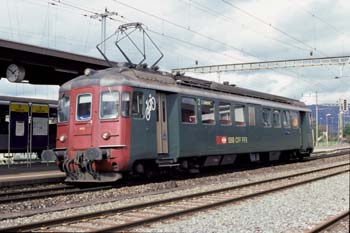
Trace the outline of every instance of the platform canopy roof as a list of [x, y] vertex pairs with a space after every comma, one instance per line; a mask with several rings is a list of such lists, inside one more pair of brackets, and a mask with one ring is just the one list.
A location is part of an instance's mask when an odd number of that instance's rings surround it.
[[92, 57], [70, 53], [62, 51], [36, 46], [0, 39], [0, 78], [6, 78], [9, 65], [14, 64], [21, 66], [25, 71], [25, 75], [24, 80], [28, 80], [31, 84], [51, 84], [60, 85], [67, 81], [84, 73], [85, 68], [98, 69], [104, 69], [110, 67], [105, 60], [99, 59]]

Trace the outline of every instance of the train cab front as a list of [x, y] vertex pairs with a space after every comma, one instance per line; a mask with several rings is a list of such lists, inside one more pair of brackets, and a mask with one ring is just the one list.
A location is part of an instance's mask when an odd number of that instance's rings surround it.
[[66, 182], [113, 182], [121, 178], [123, 173], [128, 169], [130, 153], [129, 149], [130, 141], [130, 108], [131, 88], [122, 86], [108, 87], [97, 86], [84, 86], [76, 88], [72, 88], [69, 92], [60, 92], [60, 97], [58, 109], [57, 140], [55, 154], [58, 165], [67, 175]]

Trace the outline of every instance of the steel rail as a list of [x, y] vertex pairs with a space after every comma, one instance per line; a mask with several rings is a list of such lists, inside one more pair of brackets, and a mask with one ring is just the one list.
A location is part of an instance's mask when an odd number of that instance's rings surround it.
[[348, 152], [349, 154], [350, 150], [350, 144], [349, 147], [343, 148], [337, 148], [330, 150], [321, 151], [313, 152], [312, 154], [316, 155], [319, 154], [333, 153], [340, 152]]
[[[94, 187], [92, 188], [79, 188], [72, 186], [73, 187], [66, 186], [68, 187], [64, 187], [60, 188], [58, 187], [51, 189], [49, 188], [45, 190], [41, 191], [40, 189], [36, 190], [25, 190], [21, 196], [21, 191], [20, 193], [19, 191], [17, 196], [15, 192], [12, 192], [15, 194], [4, 198], [0, 198], [0, 204], [4, 204], [14, 202], [44, 198], [52, 197], [61, 195], [74, 194], [82, 193], [92, 191], [97, 191], [101, 190], [110, 189], [114, 187], [112, 186]], [[6, 195], [1, 194], [1, 195], [6, 196]]]
[[74, 186], [61, 185], [59, 186], [49, 187], [28, 189], [24, 190], [18, 190], [5, 192], [1, 192], [0, 195], [0, 199], [4, 197], [15, 196], [19, 196], [25, 194], [37, 193], [39, 192], [46, 191], [50, 191], [66, 189], [75, 188]]
[[343, 212], [317, 225], [313, 228], [310, 230], [306, 231], [306, 233], [317, 233], [327, 229], [327, 228], [331, 227], [346, 217], [349, 216], [349, 210], [347, 210]]
[[[243, 188], [247, 188], [258, 185], [268, 184], [275, 181], [287, 180], [301, 176], [309, 175], [310, 174], [339, 168], [350, 165], [350, 163], [344, 163], [338, 165], [319, 169], [315, 169], [304, 172], [292, 174], [260, 181], [253, 182], [219, 189], [202, 192], [186, 195], [154, 201], [122, 207], [118, 208], [83, 214], [39, 222], [3, 228], [0, 229], [0, 232], [25, 231], [36, 229], [49, 230], [49, 227], [56, 226], [62, 224], [66, 225], [74, 223], [81, 222], [83, 218], [85, 222], [89, 219], [97, 219], [102, 216], [103, 219], [107, 215], [111, 215], [128, 211], [133, 211], [142, 209], [148, 207], [152, 207], [163, 204], [206, 196], [234, 190], [238, 190]], [[205, 209], [211, 208], [215, 206], [221, 205], [269, 193], [285, 189], [295, 186], [337, 175], [349, 171], [349, 169], [323, 176], [294, 183], [293, 185], [283, 185], [279, 187], [268, 190], [257, 192], [243, 196], [224, 200], [206, 205], [156, 216], [152, 218], [136, 221], [129, 223], [102, 229], [95, 229], [96, 232], [105, 231], [116, 231], [152, 222], [171, 217]]]
[[330, 151], [322, 151], [311, 153], [313, 154], [309, 157], [308, 157], [302, 158], [307, 161], [319, 159], [334, 157], [348, 154], [350, 157], [350, 148], [343, 148], [339, 149], [335, 149]]

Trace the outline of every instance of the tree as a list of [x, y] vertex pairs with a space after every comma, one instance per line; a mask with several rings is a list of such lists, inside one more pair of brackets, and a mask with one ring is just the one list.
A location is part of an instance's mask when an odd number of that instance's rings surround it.
[[343, 137], [347, 139], [349, 142], [350, 138], [350, 124], [346, 124], [343, 131]]

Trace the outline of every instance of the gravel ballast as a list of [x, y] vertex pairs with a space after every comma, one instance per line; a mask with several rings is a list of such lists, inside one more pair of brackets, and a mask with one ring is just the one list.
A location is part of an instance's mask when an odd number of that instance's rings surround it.
[[[28, 223], [45, 219], [49, 219], [84, 213], [139, 203], [169, 197], [173, 197], [180, 194], [187, 194], [232, 185], [236, 185], [262, 179], [290, 174], [291, 171], [295, 172], [299, 172], [326, 166], [326, 164], [338, 164], [349, 160], [349, 155], [338, 157], [318, 160], [302, 163], [296, 163], [278, 166], [265, 167], [257, 169], [197, 178], [139, 185], [109, 190], [73, 195], [62, 196], [40, 200], [22, 202], [4, 205], [0, 205], [0, 217], [5, 218], [13, 213], [22, 213], [26, 210], [31, 210], [34, 214], [43, 211], [48, 211], [51, 207], [62, 208], [67, 208], [64, 204], [71, 206], [79, 202], [83, 205], [89, 204], [89, 206], [79, 208], [71, 209], [49, 213], [38, 214], [30, 217], [9, 219], [0, 221], [0, 228], [8, 226]], [[150, 195], [149, 192], [157, 192], [162, 190], [164, 194]], [[110, 203], [98, 204], [98, 202], [109, 200]], [[119, 201], [111, 201], [117, 199]]]
[[7, 204], [0, 204], [0, 219], [13, 216], [20, 215], [57, 210], [71, 206], [71, 207], [88, 205], [92, 203], [98, 203], [119, 197], [125, 200], [125, 196], [146, 194], [150, 192], [156, 192], [161, 190], [168, 191], [172, 191], [173, 188], [191, 188], [198, 185], [215, 184], [226, 182], [244, 182], [258, 178], [262, 178], [267, 176], [271, 177], [272, 176], [283, 175], [291, 171], [300, 171], [313, 168], [327, 164], [332, 164], [343, 161], [349, 161], [349, 154], [337, 157], [322, 159], [300, 163], [294, 163], [275, 166], [271, 166], [249, 170], [231, 172], [195, 178], [190, 178], [183, 180], [175, 180], [138, 185], [128, 186], [107, 190], [70, 195], [63, 195], [55, 197]]
[[282, 232], [302, 232], [307, 230], [327, 219], [349, 208], [349, 173], [344, 174], [322, 180], [290, 189], [282, 191], [223, 207], [198, 213], [191, 216], [184, 217], [179, 220], [154, 224], [148, 227], [133, 229], [138, 232]]

